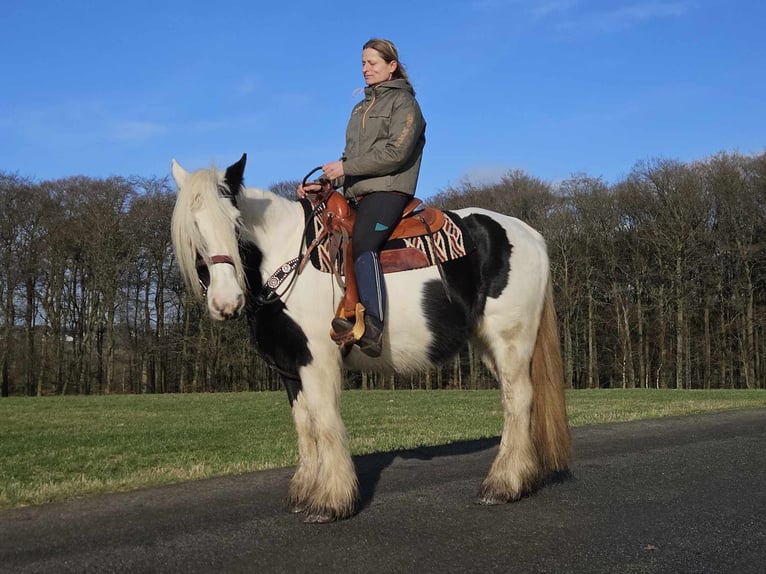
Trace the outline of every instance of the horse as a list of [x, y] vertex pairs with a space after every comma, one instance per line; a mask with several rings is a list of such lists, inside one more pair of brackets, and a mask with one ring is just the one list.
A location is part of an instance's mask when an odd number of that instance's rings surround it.
[[546, 245], [540, 233], [516, 218], [474, 207], [448, 212], [470, 236], [474, 247], [466, 256], [443, 263], [441, 271], [432, 266], [385, 275], [388, 297], [382, 356], [372, 359], [355, 347], [345, 354], [327, 334], [343, 289], [333, 276], [307, 265], [301, 269], [295, 262], [305, 245], [306, 199], [288, 199], [271, 192], [243, 185], [246, 155], [224, 170], [214, 167], [188, 172], [174, 159], [170, 166], [178, 191], [172, 219], [172, 240], [179, 270], [189, 290], [206, 304], [212, 320], [229, 320], [246, 315], [252, 342], [259, 353], [279, 372], [286, 388], [298, 441], [298, 462], [287, 491], [288, 511], [303, 514], [305, 523], [324, 523], [351, 517], [359, 511], [359, 486], [340, 412], [342, 369], [410, 373], [436, 366], [458, 353], [468, 340], [498, 382], [505, 417], [497, 453], [479, 489], [477, 502], [488, 506], [516, 501], [538, 490], [548, 479], [568, 475], [571, 462], [571, 439], [567, 419], [560, 347]]

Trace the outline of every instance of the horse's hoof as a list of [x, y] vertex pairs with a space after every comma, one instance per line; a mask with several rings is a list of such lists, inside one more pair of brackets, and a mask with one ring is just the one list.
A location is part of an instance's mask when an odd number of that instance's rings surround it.
[[502, 505], [515, 502], [521, 499], [521, 496], [482, 496], [477, 499], [476, 503], [483, 506], [495, 506]]
[[338, 519], [331, 514], [327, 513], [311, 512], [306, 517], [304, 520], [304, 524], [325, 524], [333, 522]]
[[480, 492], [477, 501], [478, 504], [485, 506], [492, 506], [501, 505], [520, 500], [523, 496], [520, 494], [515, 494], [507, 492], [503, 492], [492, 489], [485, 489]]

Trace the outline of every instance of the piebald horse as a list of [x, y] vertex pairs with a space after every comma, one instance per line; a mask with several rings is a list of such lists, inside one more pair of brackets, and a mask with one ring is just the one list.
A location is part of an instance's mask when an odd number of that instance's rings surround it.
[[206, 303], [212, 319], [223, 320], [246, 315], [254, 346], [281, 374], [287, 391], [298, 439], [299, 460], [288, 490], [289, 511], [305, 514], [305, 522], [328, 522], [352, 516], [357, 510], [359, 488], [340, 411], [342, 368], [403, 373], [425, 370], [451, 358], [468, 340], [498, 381], [505, 418], [498, 452], [479, 490], [479, 503], [490, 505], [515, 501], [539, 488], [546, 479], [568, 472], [571, 456], [560, 351], [546, 245], [540, 234], [518, 219], [474, 207], [451, 212], [475, 246], [467, 256], [442, 264], [442, 274], [435, 266], [386, 274], [388, 301], [382, 356], [372, 359], [355, 348], [343, 354], [327, 333], [342, 291], [332, 274], [321, 272], [309, 264], [298, 275], [294, 262], [305, 240], [306, 200], [292, 200], [242, 184], [246, 155], [225, 170], [213, 168], [188, 172], [174, 160], [171, 171], [179, 190], [172, 220], [172, 239], [179, 267], [189, 289]]

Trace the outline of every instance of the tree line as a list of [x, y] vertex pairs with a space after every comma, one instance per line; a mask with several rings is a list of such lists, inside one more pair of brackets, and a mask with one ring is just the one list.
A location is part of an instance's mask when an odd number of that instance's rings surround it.
[[[567, 384], [573, 388], [766, 388], [766, 153], [753, 156], [723, 153], [697, 162], [654, 160], [639, 162], [627, 176], [613, 184], [582, 174], [557, 183], [547, 182], [521, 171], [511, 171], [497, 183], [480, 185], [467, 181], [447, 188], [426, 200], [447, 210], [474, 205], [518, 217], [542, 232], [548, 242]], [[244, 321], [221, 323], [210, 321], [203, 306], [187, 297], [174, 263], [169, 231], [175, 193], [167, 178], [91, 178], [82, 176], [40, 182], [0, 170], [0, 355], [0, 395], [197, 392], [280, 389], [280, 379], [251, 347]], [[370, 373], [347, 373], [346, 386], [354, 388], [487, 388], [495, 385], [468, 345], [455, 360], [424, 375], [391, 377]], [[293, 194], [294, 182], [280, 182], [271, 189], [284, 195]]]

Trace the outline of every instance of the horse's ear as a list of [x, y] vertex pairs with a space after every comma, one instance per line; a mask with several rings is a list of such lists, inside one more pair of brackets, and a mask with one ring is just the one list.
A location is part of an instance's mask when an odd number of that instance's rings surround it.
[[225, 174], [225, 180], [232, 195], [237, 195], [239, 192], [244, 180], [244, 172], [247, 156], [244, 152], [240, 160], [227, 168]]
[[175, 159], [173, 159], [171, 169], [173, 177], [178, 187], [182, 187], [185, 181], [189, 174]]

